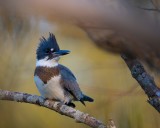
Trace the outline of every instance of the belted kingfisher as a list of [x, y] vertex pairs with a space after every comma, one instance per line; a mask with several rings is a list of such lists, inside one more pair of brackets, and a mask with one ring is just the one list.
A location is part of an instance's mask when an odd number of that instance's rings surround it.
[[70, 51], [66, 50], [60, 50], [59, 45], [58, 45], [54, 35], [50, 33], [48, 40], [43, 37], [40, 39], [40, 43], [37, 49], [36, 55], [37, 53], [37, 58], [36, 67], [34, 75], [34, 80], [39, 91], [42, 97], [46, 98], [47, 99], [56, 100], [61, 102], [69, 106], [75, 107], [75, 104], [72, 103], [72, 101], [79, 101], [84, 105], [85, 105], [84, 101], [94, 102], [93, 101], [93, 99], [83, 94], [76, 80], [76, 78], [70, 70], [66, 67], [58, 63], [60, 56], [64, 55], [69, 54]]

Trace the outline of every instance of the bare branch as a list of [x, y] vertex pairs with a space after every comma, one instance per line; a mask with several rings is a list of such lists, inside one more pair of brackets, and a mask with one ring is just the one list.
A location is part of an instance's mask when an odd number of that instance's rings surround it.
[[35, 95], [27, 94], [28, 93], [14, 92], [2, 90], [0, 90], [0, 100], [5, 100], [21, 102], [27, 103], [34, 104], [45, 107], [49, 109], [53, 110], [61, 114], [69, 117], [75, 119], [75, 121], [79, 123], [83, 123], [93, 128], [113, 128], [109, 126], [108, 126], [104, 124], [100, 121], [86, 113], [84, 113], [80, 111], [65, 105], [59, 102], [57, 102], [50, 100], [46, 100], [43, 98], [39, 96]]
[[124, 54], [123, 53], [122, 57], [129, 68], [133, 77], [134, 77], [145, 92], [147, 94], [148, 98], [148, 102], [159, 112], [160, 112], [160, 90], [156, 85], [154, 81], [153, 77], [150, 76], [145, 70], [143, 66], [139, 61]]
[[151, 11], [160, 12], [160, 10], [157, 8], [149, 8], [137, 7], [138, 8], [144, 10]]
[[160, 10], [157, 6], [153, 1], [154, 0], [150, 0], [151, 4], [155, 7], [154, 8], [150, 8], [140, 7], [136, 7], [143, 10], [151, 11], [160, 12]]

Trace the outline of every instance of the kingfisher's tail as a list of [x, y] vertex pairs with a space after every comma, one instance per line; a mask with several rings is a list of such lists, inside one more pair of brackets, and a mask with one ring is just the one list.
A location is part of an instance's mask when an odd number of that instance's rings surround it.
[[84, 101], [93, 102], [95, 100], [90, 97], [85, 95], [84, 94], [82, 99], [80, 99], [80, 102], [84, 105], [85, 105]]

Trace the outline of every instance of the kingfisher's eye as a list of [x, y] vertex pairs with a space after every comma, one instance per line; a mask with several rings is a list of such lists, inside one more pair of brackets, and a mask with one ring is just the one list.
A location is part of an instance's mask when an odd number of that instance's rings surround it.
[[50, 49], [48, 49], [44, 52], [47, 54], [50, 53]]
[[54, 49], [52, 48], [50, 49], [46, 49], [45, 53], [48, 54], [50, 54], [54, 52]]
[[54, 50], [52, 47], [50, 50], [53, 54]]

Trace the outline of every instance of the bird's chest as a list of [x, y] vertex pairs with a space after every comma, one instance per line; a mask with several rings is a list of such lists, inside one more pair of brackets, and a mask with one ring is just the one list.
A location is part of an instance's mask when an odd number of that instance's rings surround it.
[[46, 98], [59, 100], [63, 100], [64, 98], [64, 91], [61, 85], [61, 75], [59, 74], [59, 70], [56, 68], [37, 67], [35, 71], [35, 74], [34, 79], [37, 87], [42, 96]]
[[37, 76], [42, 80], [44, 84], [48, 84], [46, 83], [52, 79], [54, 79], [55, 82], [59, 80], [60, 77], [56, 77], [61, 75], [58, 74], [60, 73], [58, 68], [56, 67], [50, 67], [52, 68], [46, 67], [36, 67], [35, 71], [34, 76]]
[[36, 85], [39, 91], [43, 97], [50, 99], [61, 100], [63, 101], [64, 97], [64, 91], [60, 83], [61, 77], [59, 74], [58, 76], [56, 76], [52, 77], [49, 81], [46, 82], [48, 83], [43, 83], [43, 81], [37, 76], [35, 76], [35, 79]]

